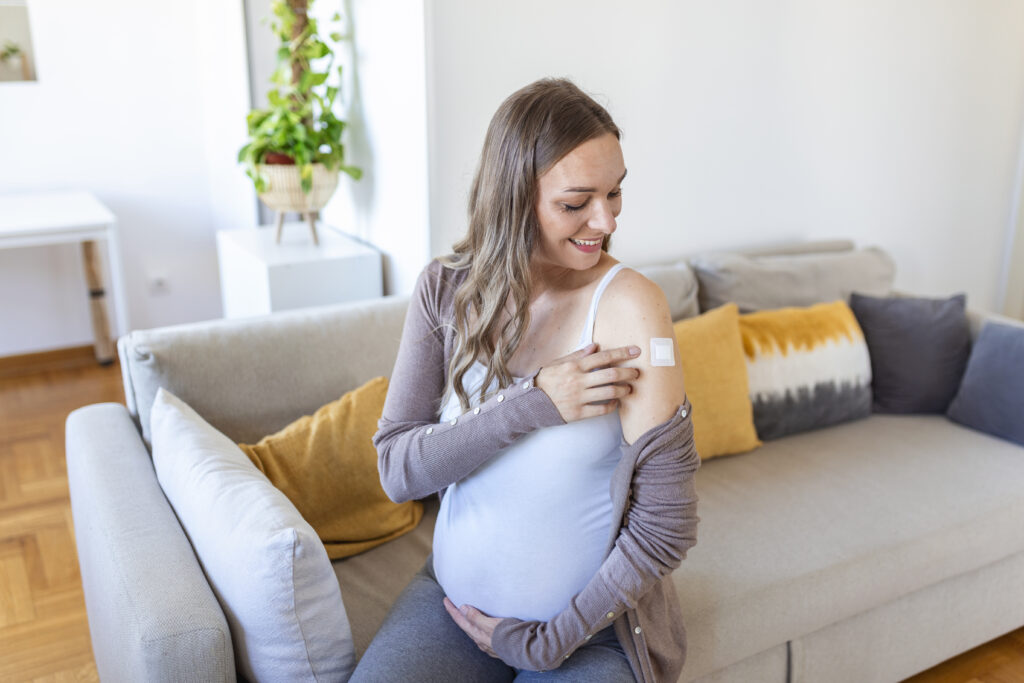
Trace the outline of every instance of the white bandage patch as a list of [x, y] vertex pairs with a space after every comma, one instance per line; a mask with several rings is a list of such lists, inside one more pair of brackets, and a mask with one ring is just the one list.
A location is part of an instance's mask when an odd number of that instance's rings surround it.
[[671, 338], [651, 338], [651, 353], [650, 357], [652, 366], [675, 366], [674, 353], [674, 340]]

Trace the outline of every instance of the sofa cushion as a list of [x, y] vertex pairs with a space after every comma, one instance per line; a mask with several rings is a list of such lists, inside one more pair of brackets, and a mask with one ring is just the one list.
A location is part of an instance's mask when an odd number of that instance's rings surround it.
[[186, 403], [160, 387], [152, 409], [153, 461], [159, 483], [180, 521], [229, 623], [238, 671], [250, 681], [345, 680], [355, 665], [350, 627], [338, 585], [321, 541], [284, 494], [277, 490], [232, 441], [212, 427]]
[[388, 387], [387, 377], [380, 376], [326, 404], [310, 415], [303, 416], [280, 431], [262, 438], [257, 444], [238, 444], [241, 449], [272, 484], [284, 493], [319, 536], [332, 560], [360, 553], [394, 539], [412, 530], [422, 517], [422, 504], [416, 501], [397, 503], [390, 500], [382, 488], [372, 437], [377, 430]]
[[755, 430], [749, 391], [747, 364], [740, 333], [738, 309], [735, 304], [727, 304], [695, 317], [676, 322], [673, 327], [684, 376], [685, 389], [693, 407], [694, 438], [698, 454], [702, 460], [720, 455], [747, 452], [762, 444]]
[[432, 546], [433, 532], [439, 508], [439, 496], [432, 495], [422, 501], [424, 512], [422, 520], [413, 531], [390, 542], [355, 556], [333, 561], [333, 567], [345, 601], [346, 610], [352, 625], [353, 643], [357, 659], [361, 657], [383, 622], [391, 606], [430, 554]]
[[1024, 328], [992, 322], [983, 326], [973, 347], [958, 391], [948, 408], [947, 416], [957, 422], [981, 431], [1024, 445]]
[[790, 434], [866, 417], [871, 413], [871, 369], [867, 346], [853, 313], [843, 300], [803, 307], [789, 307], [740, 315], [739, 325], [745, 351], [755, 426], [760, 439], [774, 439]]
[[872, 371], [873, 411], [881, 413], [944, 413], [958, 388], [971, 350], [970, 332], [966, 316], [966, 293], [946, 298], [902, 297], [874, 297], [855, 292], [850, 295], [850, 305], [862, 329], [869, 349]]
[[700, 310], [705, 311], [728, 302], [736, 302], [741, 313], [792, 306], [804, 306], [836, 300], [846, 301], [853, 290], [884, 297], [891, 291], [895, 275], [894, 260], [878, 246], [838, 252], [787, 255], [753, 256], [716, 252], [694, 257], [690, 261], [699, 281]]
[[700, 496], [698, 541], [674, 575], [689, 635], [687, 669], [695, 677], [888, 602], [921, 588], [999, 560], [1024, 548], [1024, 447], [958, 425], [939, 415], [878, 415], [765, 443], [755, 454], [725, 456], [705, 462], [695, 475]]

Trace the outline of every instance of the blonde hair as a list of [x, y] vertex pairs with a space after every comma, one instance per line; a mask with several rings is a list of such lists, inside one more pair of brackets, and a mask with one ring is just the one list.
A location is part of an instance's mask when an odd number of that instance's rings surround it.
[[[455, 318], [455, 345], [446, 373], [447, 380], [441, 403], [444, 407], [454, 390], [464, 412], [470, 407], [469, 398], [463, 387], [463, 376], [479, 357], [488, 369], [480, 390], [480, 402], [487, 400], [486, 390], [497, 376], [499, 386], [508, 386], [514, 379], [506, 366], [529, 327], [530, 257], [540, 230], [535, 208], [539, 177], [580, 144], [610, 132], [621, 139], [620, 131], [604, 108], [567, 79], [544, 78], [514, 92], [499, 107], [489, 124], [469, 198], [467, 235], [453, 245], [454, 253], [439, 259], [444, 267], [455, 270], [469, 269], [469, 273], [454, 294]], [[510, 297], [514, 307], [510, 318], [498, 330], [502, 311]], [[471, 305], [477, 317], [470, 328], [468, 310]], [[602, 251], [610, 247], [610, 234], [602, 240]]]

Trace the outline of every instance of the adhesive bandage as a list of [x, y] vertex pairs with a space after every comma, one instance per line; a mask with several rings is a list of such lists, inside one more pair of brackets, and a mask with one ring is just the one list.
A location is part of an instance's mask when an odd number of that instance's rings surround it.
[[674, 340], [671, 338], [651, 338], [651, 353], [650, 357], [652, 366], [675, 366], [674, 353]]

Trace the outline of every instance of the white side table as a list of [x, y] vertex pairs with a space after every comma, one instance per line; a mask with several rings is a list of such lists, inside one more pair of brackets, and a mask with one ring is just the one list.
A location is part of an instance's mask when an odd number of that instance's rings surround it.
[[[89, 291], [95, 355], [98, 362], [105, 365], [113, 362], [113, 343], [117, 336], [128, 331], [127, 309], [125, 304], [118, 238], [115, 216], [88, 191], [46, 191], [41, 192], [6, 194], [0, 195], [0, 249], [38, 246], [65, 243], [81, 243], [87, 286]], [[96, 241], [103, 241], [106, 246], [118, 329], [111, 330], [107, 309], [103, 270], [101, 266]]]
[[216, 236], [223, 309], [226, 319], [268, 314], [277, 311], [381, 297], [383, 289], [381, 253], [321, 223], [319, 246], [313, 244], [308, 224], [304, 223], [285, 223], [280, 245], [275, 242], [275, 226], [218, 231]]

